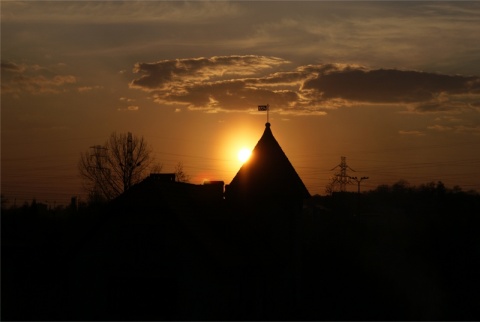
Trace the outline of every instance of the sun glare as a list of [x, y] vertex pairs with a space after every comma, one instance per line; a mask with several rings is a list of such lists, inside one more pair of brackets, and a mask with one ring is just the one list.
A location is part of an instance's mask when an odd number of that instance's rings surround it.
[[246, 148], [241, 148], [243, 149], [240, 149], [237, 155], [240, 162], [241, 161], [243, 163], [247, 161], [249, 158], [251, 154], [251, 152], [250, 150]]

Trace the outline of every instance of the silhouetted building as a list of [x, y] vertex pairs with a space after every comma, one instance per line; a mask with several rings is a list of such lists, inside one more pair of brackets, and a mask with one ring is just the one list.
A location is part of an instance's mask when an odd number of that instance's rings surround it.
[[271, 243], [280, 247], [287, 247], [292, 245], [296, 227], [302, 211], [304, 200], [310, 196], [307, 189], [272, 133], [270, 123], [266, 123], [264, 133], [254, 148], [248, 161], [244, 163], [230, 184], [226, 186], [226, 201], [239, 220], [246, 220], [251, 228]]
[[113, 203], [125, 207], [133, 206], [137, 209], [146, 207], [150, 209], [157, 208], [161, 205], [169, 207], [173, 209], [177, 207], [184, 207], [187, 205], [191, 208], [196, 208], [211, 205], [219, 205], [223, 200], [224, 181], [206, 181], [201, 185], [182, 182], [176, 182], [174, 173], [153, 173], [141, 182], [135, 185], [116, 199]]
[[108, 210], [79, 249], [70, 264], [72, 277], [69, 281], [71, 313], [77, 319], [121, 319], [160, 320], [164, 319], [199, 320], [251, 319], [264, 320], [293, 318], [298, 305], [299, 275], [298, 229], [304, 199], [311, 196], [273, 135], [268, 122], [263, 134], [253, 151], [250, 159], [240, 169], [224, 194], [224, 181], [207, 181], [200, 185], [175, 181], [175, 174], [155, 173], [134, 186], [110, 203]]
[[175, 173], [151, 173], [149, 177], [147, 179], [151, 181], [162, 182], [175, 182], [176, 180], [175, 181], [176, 176]]
[[259, 200], [284, 200], [301, 202], [306, 198], [311, 197], [305, 186], [272, 133], [270, 127], [270, 123], [266, 123], [266, 127], [262, 136], [253, 150], [251, 156], [247, 162], [245, 162], [231, 182], [226, 188], [226, 200], [244, 202], [255, 202]]
[[299, 239], [303, 206], [305, 199], [311, 197], [307, 189], [272, 133], [270, 123], [266, 123], [264, 133], [254, 148], [248, 161], [244, 163], [229, 185], [227, 185], [225, 197], [230, 214], [234, 219], [244, 225], [246, 238], [255, 241], [250, 249], [253, 255], [250, 259], [249, 267], [257, 267], [258, 272], [251, 274], [252, 280], [261, 280], [261, 284], [251, 285], [250, 292], [256, 295], [262, 305], [257, 314], [262, 319], [288, 319], [295, 316], [294, 312], [300, 300], [297, 296], [299, 289], [300, 245]]

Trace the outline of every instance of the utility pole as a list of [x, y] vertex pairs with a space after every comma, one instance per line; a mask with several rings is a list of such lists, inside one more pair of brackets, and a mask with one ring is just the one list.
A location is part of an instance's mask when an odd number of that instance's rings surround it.
[[347, 169], [349, 169], [355, 172], [355, 170], [354, 170], [347, 165], [346, 161], [346, 157], [342, 156], [341, 159], [341, 163], [330, 170], [331, 171], [332, 171], [337, 168], [340, 168], [340, 171], [335, 174], [335, 177], [333, 181], [334, 184], [337, 183], [339, 184], [341, 193], [346, 191], [346, 185], [352, 183], [350, 179], [351, 179], [351, 177], [347, 175]]
[[351, 179], [357, 182], [358, 186], [358, 189], [357, 193], [360, 194], [360, 183], [364, 180], [366, 180], [370, 178], [368, 177], [362, 177], [358, 179], [357, 177], [348, 177]]

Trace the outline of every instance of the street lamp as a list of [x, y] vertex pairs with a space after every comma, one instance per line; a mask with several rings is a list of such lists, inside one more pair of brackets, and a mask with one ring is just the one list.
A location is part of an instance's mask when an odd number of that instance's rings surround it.
[[348, 177], [351, 179], [357, 182], [358, 188], [358, 195], [360, 192], [360, 183], [364, 180], [369, 179], [369, 177], [362, 177], [359, 179], [356, 177]]

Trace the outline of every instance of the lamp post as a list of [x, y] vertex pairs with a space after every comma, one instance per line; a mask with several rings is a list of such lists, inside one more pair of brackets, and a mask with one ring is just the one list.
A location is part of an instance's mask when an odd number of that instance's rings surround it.
[[358, 189], [357, 193], [360, 194], [360, 183], [364, 180], [369, 179], [369, 177], [362, 177], [358, 179], [357, 177], [348, 177], [351, 179], [357, 182], [358, 188]]

